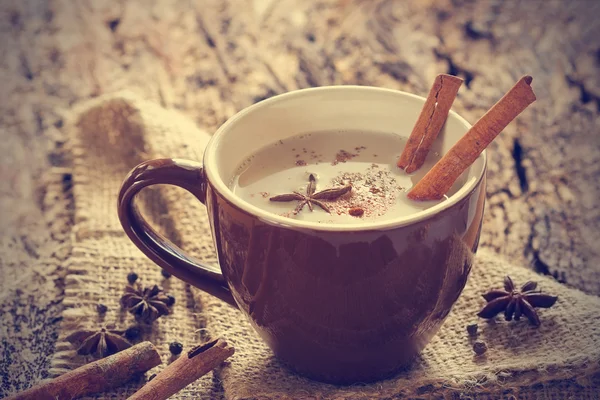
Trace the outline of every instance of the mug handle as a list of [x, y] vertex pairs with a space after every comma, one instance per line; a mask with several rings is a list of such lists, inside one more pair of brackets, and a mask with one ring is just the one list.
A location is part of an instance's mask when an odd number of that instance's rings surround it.
[[187, 255], [178, 247], [153, 229], [140, 213], [138, 208], [134, 203], [135, 196], [145, 187], [158, 184], [168, 184], [180, 187], [192, 193], [200, 202], [205, 203], [206, 193], [206, 182], [202, 164], [193, 161], [166, 158], [152, 160], [144, 162], [135, 167], [126, 177], [120, 189], [118, 200], [118, 216], [124, 231], [135, 245], [148, 257], [166, 271], [235, 307], [236, 304], [219, 267], [204, 264], [195, 258]]

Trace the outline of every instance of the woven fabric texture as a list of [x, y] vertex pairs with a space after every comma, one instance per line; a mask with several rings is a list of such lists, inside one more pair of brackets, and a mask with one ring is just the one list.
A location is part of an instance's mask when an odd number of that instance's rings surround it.
[[[466, 288], [441, 329], [413, 365], [393, 378], [373, 384], [340, 387], [311, 381], [291, 372], [277, 361], [237, 310], [173, 278], [167, 279], [125, 236], [117, 219], [116, 200], [120, 185], [127, 172], [141, 161], [152, 158], [173, 157], [200, 160], [209, 136], [179, 113], [142, 100], [128, 93], [119, 93], [98, 98], [74, 108], [68, 128], [71, 135], [74, 211], [72, 251], [66, 265], [68, 271], [61, 339], [80, 326], [92, 327], [110, 323], [122, 329], [134, 324], [132, 316], [121, 310], [118, 303], [129, 271], [136, 271], [144, 284], [160, 284], [177, 299], [173, 312], [145, 328], [143, 338], [152, 341], [162, 353], [164, 363], [147, 374], [158, 372], [170, 359], [168, 343], [180, 340], [187, 348], [210, 337], [222, 337], [235, 346], [236, 354], [223, 366], [177, 394], [172, 398], [283, 399], [447, 398], [600, 399], [600, 323], [600, 299], [584, 294], [501, 259], [485, 249], [479, 251]], [[191, 195], [177, 187], [146, 188], [139, 200], [142, 211], [158, 229], [186, 251], [208, 263], [217, 263], [205, 208]], [[499, 319], [491, 322], [477, 321], [476, 313], [485, 303], [480, 294], [488, 288], [499, 288], [506, 273], [518, 284], [537, 279], [542, 290], [560, 296], [554, 308], [539, 311], [543, 324], [537, 329], [523, 321], [510, 323]], [[61, 340], [53, 360], [52, 374], [60, 374], [87, 361], [76, 353], [72, 344]], [[467, 334], [466, 325], [479, 322], [479, 339], [487, 342], [488, 350], [484, 356], [475, 357], [472, 349], [473, 339]], [[144, 383], [141, 379], [110, 393], [110, 398], [126, 398]], [[96, 303], [106, 304], [109, 310], [103, 318], [96, 311]]]

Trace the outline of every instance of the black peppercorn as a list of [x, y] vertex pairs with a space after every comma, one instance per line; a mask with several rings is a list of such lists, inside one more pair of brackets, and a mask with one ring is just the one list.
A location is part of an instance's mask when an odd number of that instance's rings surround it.
[[141, 332], [140, 328], [137, 326], [133, 326], [128, 328], [127, 329], [125, 332], [125, 336], [128, 340], [132, 341], [138, 338]]
[[471, 336], [476, 336], [477, 334], [478, 329], [478, 325], [476, 324], [470, 324], [469, 326], [468, 324], [466, 328], [468, 333]]
[[473, 346], [473, 348], [474, 352], [478, 355], [480, 355], [484, 354], [487, 350], [487, 346], [485, 342], [481, 341], [476, 341]]
[[108, 311], [108, 307], [105, 305], [101, 303], [98, 303], [96, 306], [97, 312], [100, 314], [104, 314]]
[[170, 352], [174, 355], [178, 355], [182, 352], [183, 348], [183, 346], [181, 343], [177, 342], [171, 342], [169, 346], [169, 348]]
[[175, 297], [171, 295], [167, 295], [167, 306], [172, 306], [175, 302], [176, 301]]
[[170, 278], [172, 275], [172, 274], [163, 269], [161, 271], [162, 276], [166, 278]]
[[132, 284], [136, 282], [138, 278], [138, 276], [135, 272], [131, 272], [127, 275], [127, 279], [130, 284]]

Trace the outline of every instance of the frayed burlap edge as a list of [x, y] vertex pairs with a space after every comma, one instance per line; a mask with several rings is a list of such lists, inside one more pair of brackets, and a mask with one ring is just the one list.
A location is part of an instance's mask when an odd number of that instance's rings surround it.
[[[45, 215], [48, 219], [48, 225], [53, 238], [58, 235], [62, 236], [62, 242], [54, 252], [52, 260], [44, 260], [45, 268], [51, 262], [55, 268], [61, 268], [60, 277], [56, 275], [57, 279], [65, 280], [68, 273], [68, 267], [73, 249], [73, 227], [75, 213], [73, 191], [73, 174], [72, 155], [69, 140], [54, 152], [61, 158], [61, 167], [52, 168], [45, 175], [44, 181], [47, 182], [45, 197], [54, 199], [50, 210], [46, 205]], [[55, 345], [55, 352], [50, 363], [49, 376], [45, 381], [65, 372], [65, 352], [62, 348], [61, 342], [57, 341]], [[63, 311], [59, 327], [61, 331], [65, 324]]]
[[[69, 255], [64, 263], [65, 275], [65, 294], [60, 333], [51, 362], [50, 376], [55, 377], [78, 367], [92, 359], [88, 357], [82, 357], [78, 355], [73, 345], [65, 340], [70, 333], [84, 327], [94, 326], [106, 322], [89, 303], [83, 304], [90, 296], [90, 287], [101, 282], [88, 270], [86, 265], [91, 257], [98, 252], [98, 244], [104, 242], [126, 242], [132, 253], [128, 255], [138, 264], [143, 264], [140, 275], [152, 275], [155, 283], [160, 279], [173, 285], [185, 287], [185, 298], [179, 298], [175, 306], [186, 309], [187, 328], [194, 327], [192, 332], [186, 332], [187, 336], [197, 336], [193, 340], [194, 345], [201, 342], [205, 336], [204, 321], [201, 313], [196, 310], [193, 297], [187, 285], [175, 279], [167, 281], [160, 277], [160, 269], [142, 255], [129, 241], [121, 230], [95, 231], [93, 207], [96, 201], [103, 202], [107, 199], [89, 199], [89, 186], [94, 184], [85, 175], [88, 151], [101, 151], [81, 142], [81, 138], [76, 132], [82, 128], [78, 126], [88, 112], [93, 112], [111, 104], [129, 109], [134, 113], [152, 112], [158, 110], [175, 115], [176, 111], [168, 110], [140, 99], [131, 92], [125, 91], [104, 96], [77, 104], [65, 118], [64, 130], [69, 134], [69, 141], [63, 148], [64, 153], [71, 156], [71, 162], [68, 169], [64, 169], [72, 178], [72, 190], [70, 194], [74, 204], [69, 217], [71, 230], [69, 248]], [[209, 374], [201, 379], [192, 390], [185, 390], [174, 398], [187, 397], [213, 399], [223, 398], [223, 390], [218, 379]], [[160, 351], [164, 364], [149, 372], [158, 372], [172, 360], [168, 350], [168, 344], [160, 343], [154, 334], [154, 339], [145, 336], [144, 339], [153, 341]], [[118, 398], [130, 396], [142, 383], [139, 379], [110, 393]], [[144, 149], [138, 158], [149, 159], [160, 155]], [[191, 121], [186, 120], [180, 124], [180, 129], [198, 129]], [[122, 271], [122, 276], [116, 277], [126, 284], [125, 278], [127, 271]], [[116, 198], [109, 204], [114, 206], [114, 214], [116, 217]], [[120, 180], [125, 176], [125, 172], [118, 176]], [[118, 304], [118, 297], [113, 296], [113, 300]], [[146, 121], [138, 121], [141, 127]], [[114, 319], [123, 321], [124, 316]], [[143, 116], [133, 116], [142, 120]], [[145, 327], [146, 333], [151, 328]], [[160, 319], [172, 318], [166, 316]]]

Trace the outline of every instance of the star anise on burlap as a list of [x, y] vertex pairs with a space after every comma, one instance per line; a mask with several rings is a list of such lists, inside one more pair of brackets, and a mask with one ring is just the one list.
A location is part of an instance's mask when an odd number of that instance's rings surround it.
[[325, 211], [330, 213], [329, 207], [320, 200], [334, 200], [347, 193], [352, 189], [352, 186], [348, 184], [340, 187], [327, 189], [317, 192], [316, 191], [316, 179], [313, 174], [310, 174], [309, 181], [305, 195], [295, 191], [291, 193], [278, 195], [270, 198], [269, 201], [281, 202], [300, 201], [294, 211], [294, 215], [302, 210], [307, 204], [311, 212], [314, 211], [313, 205], [317, 205]]
[[65, 338], [72, 344], [78, 345], [77, 352], [81, 355], [87, 355], [91, 354], [97, 358], [103, 358], [131, 347], [131, 343], [121, 336], [126, 331], [116, 330], [109, 330], [106, 326], [98, 330], [89, 330], [85, 329], [74, 332]]
[[134, 315], [138, 320], [150, 324], [158, 318], [163, 315], [169, 314], [169, 306], [172, 305], [172, 301], [157, 284], [150, 287], [144, 288], [138, 284], [136, 285], [127, 285], [125, 292], [121, 298], [121, 305]]
[[554, 305], [559, 297], [542, 293], [537, 289], [537, 283], [532, 281], [526, 282], [518, 291], [509, 275], [504, 278], [504, 290], [492, 290], [485, 294], [483, 296], [488, 303], [478, 314], [478, 316], [487, 319], [491, 319], [501, 312], [503, 312], [507, 321], [514, 319], [518, 321], [523, 314], [535, 326], [540, 326], [540, 320], [534, 308], [548, 308]]

